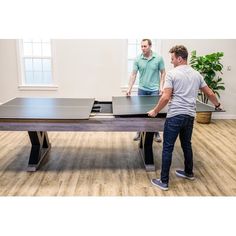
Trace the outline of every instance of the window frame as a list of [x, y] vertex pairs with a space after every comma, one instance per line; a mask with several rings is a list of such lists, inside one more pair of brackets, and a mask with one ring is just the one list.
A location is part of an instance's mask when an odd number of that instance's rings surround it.
[[[51, 76], [52, 80], [50, 84], [26, 84], [25, 81], [25, 73], [24, 62], [24, 58], [27, 58], [27, 56], [24, 57], [23, 52], [23, 39], [19, 39], [17, 40], [16, 41], [16, 45], [18, 73], [18, 89], [21, 90], [37, 90], [41, 91], [56, 90], [58, 89], [58, 84], [57, 86], [54, 74], [54, 70], [53, 59], [54, 55], [53, 44], [53, 40], [50, 40], [51, 50], [51, 57], [46, 56], [38, 57], [34, 57], [37, 58], [50, 59], [51, 61]], [[33, 57], [28, 57], [31, 58], [35, 58]]]

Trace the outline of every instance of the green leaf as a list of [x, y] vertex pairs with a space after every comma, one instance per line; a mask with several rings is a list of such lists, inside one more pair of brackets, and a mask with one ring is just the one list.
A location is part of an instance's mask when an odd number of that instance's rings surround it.
[[[215, 52], [210, 54], [199, 56], [197, 56], [197, 54], [196, 50], [195, 50], [191, 52], [191, 54], [190, 65], [202, 75], [204, 79], [207, 84], [213, 91], [219, 97], [220, 97], [219, 90], [225, 90], [224, 83], [222, 78], [218, 76], [218, 73], [222, 75], [223, 65], [220, 61], [222, 58], [224, 54], [223, 52]], [[200, 93], [199, 97], [201, 101], [206, 102], [208, 101], [204, 94]]]

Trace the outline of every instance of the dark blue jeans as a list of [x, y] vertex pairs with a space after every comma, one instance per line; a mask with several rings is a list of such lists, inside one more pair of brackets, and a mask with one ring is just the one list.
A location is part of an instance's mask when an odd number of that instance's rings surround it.
[[167, 118], [165, 122], [163, 138], [164, 140], [162, 154], [162, 163], [161, 176], [161, 180], [164, 184], [169, 182], [169, 172], [172, 160], [172, 153], [174, 148], [175, 142], [179, 134], [182, 149], [184, 154], [184, 161], [185, 169], [184, 169], [187, 174], [193, 174], [193, 156], [191, 142], [192, 133], [194, 120], [194, 117], [187, 115], [178, 115], [173, 117]]

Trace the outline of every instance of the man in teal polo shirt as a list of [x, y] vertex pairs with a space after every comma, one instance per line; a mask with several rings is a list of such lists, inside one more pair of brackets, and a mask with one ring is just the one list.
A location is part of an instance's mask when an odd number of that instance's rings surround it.
[[[131, 74], [129, 83], [129, 87], [126, 93], [127, 97], [131, 95], [131, 91], [136, 79], [138, 73], [139, 71], [139, 78], [138, 95], [141, 96], [148, 95], [153, 96], [157, 96], [162, 94], [165, 76], [165, 68], [163, 58], [152, 51], [152, 43], [150, 39], [143, 39], [141, 42], [141, 46], [142, 54], [137, 57], [134, 63], [133, 70], [132, 74]], [[154, 140], [161, 143], [161, 139], [159, 133], [159, 132], [156, 132], [154, 136]], [[138, 132], [134, 138], [135, 142], [140, 139], [140, 132]]]

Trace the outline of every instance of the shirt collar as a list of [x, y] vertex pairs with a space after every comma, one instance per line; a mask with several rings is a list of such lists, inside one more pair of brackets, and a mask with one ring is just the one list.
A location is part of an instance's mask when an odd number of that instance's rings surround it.
[[[151, 60], [153, 58], [157, 57], [157, 54], [156, 53], [152, 51], [152, 57], [147, 60]], [[147, 59], [146, 56], [145, 58], [142, 52], [141, 57], [143, 59]]]

